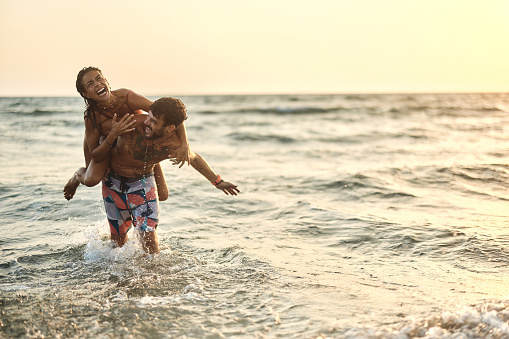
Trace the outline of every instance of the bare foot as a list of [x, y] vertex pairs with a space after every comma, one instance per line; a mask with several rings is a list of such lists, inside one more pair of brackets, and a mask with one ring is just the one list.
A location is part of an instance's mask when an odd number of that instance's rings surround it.
[[78, 170], [69, 180], [65, 186], [63, 190], [64, 194], [64, 197], [68, 200], [72, 199], [80, 183], [78, 179]]

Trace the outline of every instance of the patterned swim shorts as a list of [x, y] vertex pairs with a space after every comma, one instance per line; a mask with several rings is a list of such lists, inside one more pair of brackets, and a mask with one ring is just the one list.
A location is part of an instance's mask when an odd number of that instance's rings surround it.
[[105, 208], [110, 228], [112, 234], [125, 235], [133, 225], [140, 232], [155, 231], [158, 225], [159, 209], [157, 188], [154, 175], [151, 173], [138, 178], [130, 178], [120, 176], [110, 171], [105, 177], [102, 182], [102, 191]]

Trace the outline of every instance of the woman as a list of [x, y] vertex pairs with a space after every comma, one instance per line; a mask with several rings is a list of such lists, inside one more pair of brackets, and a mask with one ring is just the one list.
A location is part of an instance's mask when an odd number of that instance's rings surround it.
[[[86, 167], [79, 168], [64, 187], [64, 195], [67, 200], [72, 199], [80, 183], [90, 187], [98, 184], [104, 176], [109, 165], [109, 157], [111, 148], [115, 145], [117, 137], [122, 134], [134, 130], [133, 125], [132, 114], [141, 114], [140, 110], [148, 112], [152, 101], [127, 89], [120, 89], [112, 91], [107, 80], [102, 74], [101, 70], [95, 67], [85, 67], [78, 73], [76, 84], [77, 90], [84, 99], [86, 104], [86, 108], [84, 113], [85, 127], [84, 151]], [[180, 168], [187, 160], [189, 164], [189, 147], [184, 123], [176, 131], [178, 136], [182, 143], [175, 155], [174, 164], [180, 164]], [[154, 169], [158, 190], [159, 200], [163, 201], [168, 198], [168, 190], [162, 169], [159, 164]]]

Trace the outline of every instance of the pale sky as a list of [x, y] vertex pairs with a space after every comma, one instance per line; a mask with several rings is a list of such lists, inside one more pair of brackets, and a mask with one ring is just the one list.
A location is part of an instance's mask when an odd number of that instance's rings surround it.
[[76, 75], [82, 67], [92, 65], [101, 69], [113, 88], [130, 88], [143, 95], [311, 93], [472, 92], [504, 92], [509, 90], [509, 0], [254, 0], [43, 0], [0, 0], [0, 96], [77, 96], [75, 85]]

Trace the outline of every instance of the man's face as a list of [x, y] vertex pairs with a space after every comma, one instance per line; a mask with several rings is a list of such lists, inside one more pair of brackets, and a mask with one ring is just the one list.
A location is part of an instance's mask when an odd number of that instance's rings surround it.
[[153, 115], [151, 111], [149, 111], [146, 119], [144, 122], [145, 126], [144, 133], [144, 138], [148, 140], [152, 140], [154, 139], [161, 138], [165, 133], [168, 128], [168, 126], [163, 126], [163, 119], [159, 119]]
[[91, 70], [84, 75], [82, 80], [85, 90], [85, 97], [94, 100], [98, 102], [105, 102], [109, 100], [111, 96], [111, 92], [107, 81], [99, 71]]

